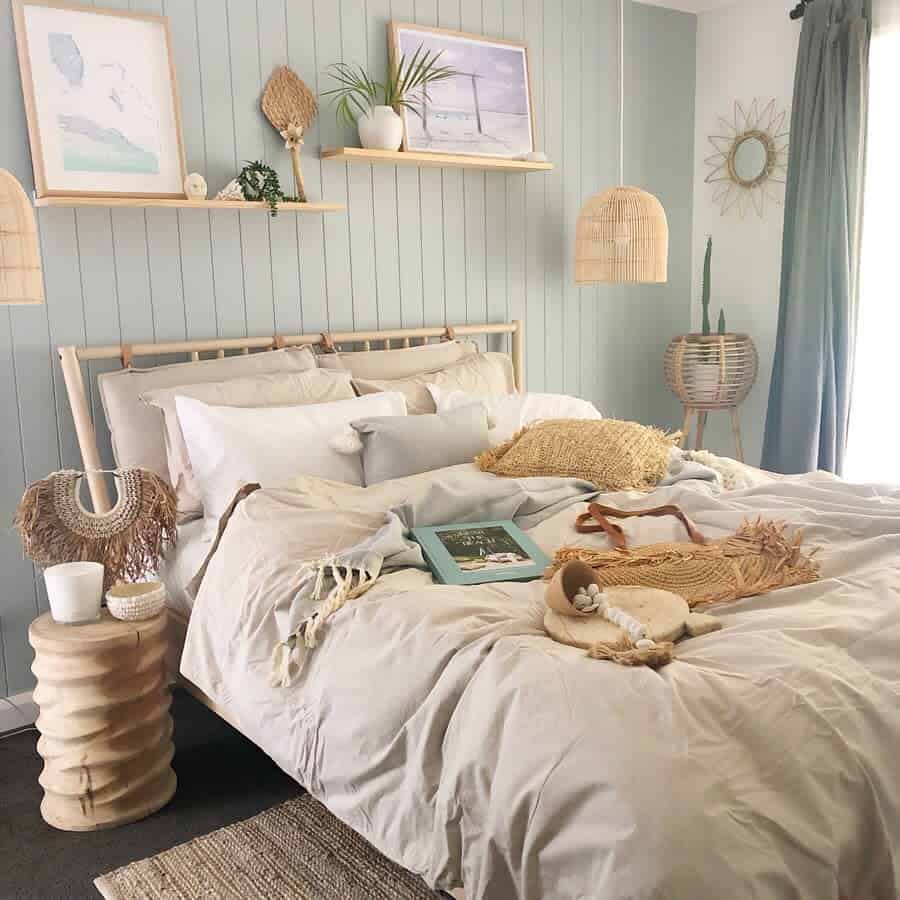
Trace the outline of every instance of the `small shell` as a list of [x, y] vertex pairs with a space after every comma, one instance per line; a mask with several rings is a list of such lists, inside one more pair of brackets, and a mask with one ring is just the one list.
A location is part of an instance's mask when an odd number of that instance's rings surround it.
[[644, 638], [637, 641], [635, 645], [637, 649], [652, 649], [656, 647], [656, 642], [650, 639]]
[[587, 588], [588, 594], [593, 597], [601, 593], [599, 586], [595, 583], [591, 583]]

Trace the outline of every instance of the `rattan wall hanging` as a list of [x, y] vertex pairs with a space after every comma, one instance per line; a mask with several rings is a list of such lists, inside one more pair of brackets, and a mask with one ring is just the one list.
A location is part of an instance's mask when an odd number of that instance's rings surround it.
[[33, 209], [26, 193], [15, 177], [5, 169], [0, 169], [0, 305], [41, 304], [44, 300], [41, 261], [36, 223]]
[[696, 448], [701, 450], [706, 419], [708, 411], [730, 410], [737, 459], [743, 459], [739, 419], [737, 409], [752, 388], [758, 374], [758, 355], [753, 340], [746, 334], [727, 333], [710, 335], [687, 334], [674, 337], [666, 349], [664, 366], [667, 385], [684, 405], [683, 435], [689, 435], [695, 414], [698, 418]]

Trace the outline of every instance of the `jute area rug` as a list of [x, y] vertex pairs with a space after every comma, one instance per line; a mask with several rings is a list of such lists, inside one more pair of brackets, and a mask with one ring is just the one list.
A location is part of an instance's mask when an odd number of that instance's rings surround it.
[[220, 829], [149, 858], [125, 866], [96, 879], [94, 884], [105, 900], [188, 900], [222, 898], [229, 900], [434, 900], [437, 896], [418, 877], [392, 863], [310, 796], [305, 794], [244, 821]]

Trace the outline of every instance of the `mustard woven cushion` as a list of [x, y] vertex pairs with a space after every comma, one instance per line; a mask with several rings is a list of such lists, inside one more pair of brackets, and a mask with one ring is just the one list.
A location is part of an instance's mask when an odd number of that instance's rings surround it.
[[609, 419], [594, 420], [560, 419], [540, 422], [523, 429], [506, 442], [479, 456], [475, 463], [484, 471], [507, 477], [554, 476], [580, 478], [594, 483], [602, 490], [651, 490], [667, 472], [669, 451], [675, 440], [659, 429], [632, 422]]

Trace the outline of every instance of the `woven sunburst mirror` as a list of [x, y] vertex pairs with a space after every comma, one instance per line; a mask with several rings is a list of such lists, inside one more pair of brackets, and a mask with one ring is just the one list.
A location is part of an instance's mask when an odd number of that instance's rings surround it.
[[706, 183], [714, 184], [713, 201], [721, 205], [722, 216], [735, 208], [742, 219], [751, 207], [762, 219], [769, 204], [781, 205], [782, 187], [786, 176], [789, 133], [785, 129], [786, 109], [779, 109], [774, 99], [767, 102], [754, 99], [748, 107], [736, 100], [732, 120], [717, 117], [726, 133], [708, 136], [716, 152], [704, 160], [711, 170], [705, 179]]

